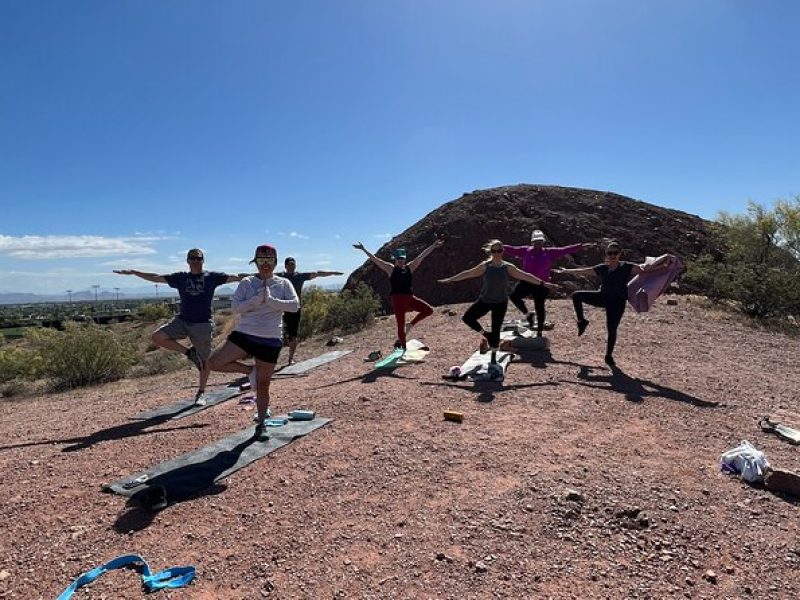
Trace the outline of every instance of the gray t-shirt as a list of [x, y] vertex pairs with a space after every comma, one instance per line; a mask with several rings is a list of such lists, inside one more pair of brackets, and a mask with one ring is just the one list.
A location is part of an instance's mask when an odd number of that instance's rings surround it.
[[501, 303], [508, 301], [508, 282], [509, 278], [508, 271], [508, 266], [505, 262], [499, 266], [495, 266], [488, 262], [482, 280], [482, 288], [480, 294], [480, 301], [487, 303]]

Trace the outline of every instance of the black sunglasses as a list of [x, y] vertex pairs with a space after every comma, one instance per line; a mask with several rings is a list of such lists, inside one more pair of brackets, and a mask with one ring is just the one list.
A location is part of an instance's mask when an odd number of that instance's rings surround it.
[[203, 261], [204, 259], [204, 257], [200, 256], [189, 256], [188, 259], [190, 261]]
[[607, 251], [606, 254], [608, 256], [615, 256], [620, 254], [620, 251], [613, 250], [611, 251]]
[[490, 252], [494, 254], [495, 253], [503, 253], [503, 250], [501, 249], [491, 249]]

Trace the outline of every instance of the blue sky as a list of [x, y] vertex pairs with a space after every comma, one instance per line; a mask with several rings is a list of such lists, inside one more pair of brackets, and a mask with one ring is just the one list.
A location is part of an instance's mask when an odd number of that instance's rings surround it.
[[373, 250], [442, 204], [474, 189], [521, 183], [551, 184], [608, 190], [712, 219], [720, 209], [743, 213], [749, 199], [768, 204], [800, 194], [800, 41], [800, 2], [786, 1], [704, 0], [459, 0], [125, 1], [3, 1], [0, 12], [0, 292], [62, 293], [68, 289], [141, 287], [141, 279], [112, 275], [113, 268], [135, 268], [163, 273], [185, 269], [185, 249], [196, 245], [206, 249], [208, 269], [244, 272], [256, 244], [269, 242], [298, 258], [299, 270], [353, 270], [364, 258], [349, 245], [360, 240]]

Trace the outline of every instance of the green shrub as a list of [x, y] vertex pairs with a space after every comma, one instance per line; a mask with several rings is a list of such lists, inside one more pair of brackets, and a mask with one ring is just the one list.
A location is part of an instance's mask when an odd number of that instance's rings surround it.
[[18, 379], [29, 380], [33, 380], [42, 374], [42, 359], [40, 354], [35, 350], [30, 348], [19, 346], [8, 346], [0, 350], [0, 382], [6, 382]]
[[42, 370], [44, 375], [51, 378], [55, 387], [59, 389], [71, 388], [119, 379], [124, 376], [134, 360], [134, 351], [131, 345], [117, 337], [112, 331], [92, 323], [82, 324], [68, 323], [64, 331], [42, 330], [31, 336], [37, 347], [43, 362]]
[[164, 303], [149, 303], [147, 304], [142, 304], [137, 308], [136, 315], [139, 320], [146, 322], [153, 322], [172, 317], [173, 313], [170, 307]]
[[351, 333], [359, 330], [371, 324], [380, 307], [380, 301], [372, 289], [361, 281], [355, 291], [344, 290], [336, 295], [332, 295], [326, 316], [321, 327], [321, 331], [335, 331], [341, 333]]
[[298, 337], [301, 339], [306, 339], [321, 331], [321, 329], [326, 320], [328, 313], [330, 304], [334, 294], [327, 292], [316, 286], [312, 286], [305, 289], [302, 296], [302, 311], [298, 331]]
[[772, 211], [754, 203], [749, 204], [747, 215], [730, 215], [723, 212], [711, 232], [721, 252], [713, 256], [706, 253], [688, 262], [684, 282], [703, 290], [709, 298], [715, 301], [733, 301], [741, 312], [754, 319], [785, 322], [788, 316], [800, 314], [800, 288], [797, 284], [800, 272], [796, 243], [800, 238], [800, 201], [793, 204], [780, 201]]
[[184, 368], [187, 364], [185, 357], [179, 353], [162, 351], [153, 351], [141, 355], [136, 363], [129, 372], [132, 377], [142, 377], [170, 373]]

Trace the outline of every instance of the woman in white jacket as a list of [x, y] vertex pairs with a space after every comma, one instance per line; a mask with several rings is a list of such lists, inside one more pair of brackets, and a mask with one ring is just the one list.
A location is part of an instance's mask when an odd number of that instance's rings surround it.
[[[266, 244], [257, 247], [252, 263], [257, 264], [258, 274], [241, 279], [232, 301], [232, 310], [237, 316], [237, 325], [223, 345], [213, 353], [209, 360], [210, 369], [218, 371], [248, 374], [252, 388], [256, 391], [257, 421], [255, 436], [260, 442], [268, 439], [264, 423], [269, 405], [269, 386], [282, 346], [282, 318], [284, 312], [296, 312], [299, 308], [299, 299], [289, 279], [273, 275], [277, 261], [277, 252], [274, 247]], [[250, 367], [240, 361], [251, 355], [255, 360], [255, 367]]]

